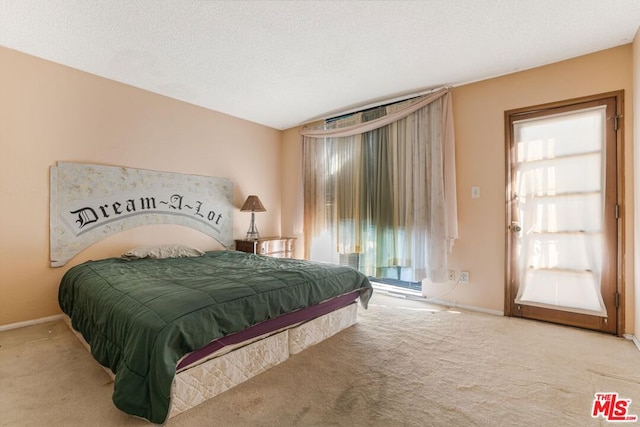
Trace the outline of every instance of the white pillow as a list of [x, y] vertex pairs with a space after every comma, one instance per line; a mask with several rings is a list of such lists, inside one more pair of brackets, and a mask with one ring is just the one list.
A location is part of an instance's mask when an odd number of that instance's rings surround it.
[[185, 257], [196, 257], [204, 255], [204, 252], [198, 249], [178, 244], [164, 244], [166, 245], [152, 246], [145, 246], [134, 248], [122, 254], [122, 258], [129, 259], [141, 259], [146, 258], [159, 259]]

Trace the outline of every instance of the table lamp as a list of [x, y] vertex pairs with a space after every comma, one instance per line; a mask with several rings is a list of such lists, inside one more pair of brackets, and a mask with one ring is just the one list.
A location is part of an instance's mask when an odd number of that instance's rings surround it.
[[245, 240], [256, 240], [260, 238], [259, 233], [255, 224], [255, 212], [265, 212], [266, 210], [257, 195], [249, 195], [239, 211], [244, 212], [251, 212], [251, 221], [249, 229], [246, 235]]

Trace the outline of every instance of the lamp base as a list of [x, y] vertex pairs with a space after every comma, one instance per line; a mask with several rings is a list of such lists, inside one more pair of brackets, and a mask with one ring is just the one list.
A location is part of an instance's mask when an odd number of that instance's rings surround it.
[[247, 241], [259, 240], [260, 237], [258, 233], [250, 233], [248, 232], [245, 238], [246, 242]]
[[252, 212], [250, 227], [249, 228], [246, 235], [245, 240], [257, 240], [260, 238], [259, 233], [255, 224], [255, 214], [256, 213]]

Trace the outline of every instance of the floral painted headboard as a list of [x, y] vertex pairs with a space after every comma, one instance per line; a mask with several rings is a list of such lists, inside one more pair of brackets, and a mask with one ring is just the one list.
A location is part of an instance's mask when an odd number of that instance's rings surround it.
[[59, 162], [50, 169], [50, 259], [52, 267], [63, 266], [74, 256], [90, 245], [120, 231], [151, 224], [178, 224], [198, 230], [212, 237], [226, 247], [233, 245], [232, 199], [233, 189], [231, 181], [223, 178], [81, 163]]

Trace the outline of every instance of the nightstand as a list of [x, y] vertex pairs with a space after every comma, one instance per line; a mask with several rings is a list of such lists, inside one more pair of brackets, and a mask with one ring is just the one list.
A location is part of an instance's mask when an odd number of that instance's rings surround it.
[[274, 257], [287, 258], [293, 258], [295, 238], [285, 237], [266, 237], [255, 240], [245, 240], [241, 239], [235, 240], [235, 250]]

